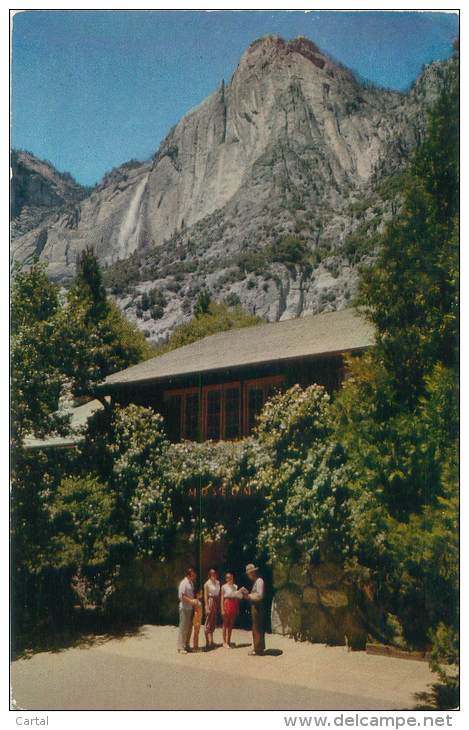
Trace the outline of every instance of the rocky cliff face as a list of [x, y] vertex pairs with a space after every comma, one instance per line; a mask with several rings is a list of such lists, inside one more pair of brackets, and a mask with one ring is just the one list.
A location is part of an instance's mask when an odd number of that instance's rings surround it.
[[29, 152], [21, 151], [13, 151], [11, 158], [12, 179], [11, 190], [11, 204], [12, 234], [14, 238], [18, 237], [37, 227], [45, 218], [49, 218], [51, 214], [65, 207], [80, 202], [88, 193], [88, 189], [81, 186], [68, 173], [60, 173], [48, 162], [39, 159]]
[[144, 163], [131, 162], [112, 172], [83, 200], [69, 201], [29, 231], [15, 230], [14, 257], [26, 264], [38, 253], [54, 279], [63, 280], [73, 275], [77, 251], [92, 244], [107, 271], [107, 279], [123, 309], [154, 339], [161, 339], [178, 323], [190, 315], [195, 293], [206, 286], [216, 299], [237, 303], [270, 320], [346, 306], [355, 286], [357, 263], [373, 253], [374, 239], [396, 207], [397, 178], [423, 128], [426, 105], [435, 97], [444, 64], [432, 64], [407, 95], [362, 85], [350, 71], [329, 59], [314, 43], [302, 37], [288, 42], [273, 36], [254, 42], [245, 52], [230, 82], [221, 86], [172, 129], [151, 161]]

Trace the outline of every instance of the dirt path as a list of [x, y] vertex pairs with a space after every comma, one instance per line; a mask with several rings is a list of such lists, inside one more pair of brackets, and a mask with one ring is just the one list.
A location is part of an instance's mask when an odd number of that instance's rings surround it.
[[248, 657], [250, 634], [239, 629], [232, 633], [238, 648], [227, 650], [221, 647], [208, 653], [180, 655], [175, 650], [177, 629], [169, 626], [143, 626], [137, 634], [120, 639], [105, 640], [57, 652], [40, 652], [27, 659], [19, 659], [12, 663], [12, 693], [16, 709], [40, 710], [103, 709], [203, 709], [367, 710], [411, 709], [417, 706], [416, 693], [428, 691], [434, 678], [426, 663], [371, 655], [361, 652], [349, 652], [344, 648], [296, 642], [289, 638], [271, 635], [267, 636], [267, 646], [272, 653], [264, 657]]

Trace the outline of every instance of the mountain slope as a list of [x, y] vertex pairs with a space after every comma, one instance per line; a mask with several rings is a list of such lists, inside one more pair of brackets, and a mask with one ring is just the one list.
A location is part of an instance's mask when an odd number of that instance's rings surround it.
[[[172, 129], [151, 162], [126, 164], [113, 172], [72, 210], [67, 207], [15, 240], [15, 258], [26, 263], [38, 249], [52, 277], [60, 280], [72, 277], [77, 250], [92, 244], [103, 264], [110, 267], [107, 277], [127, 315], [142, 324], [153, 338], [159, 339], [190, 314], [195, 292], [205, 285], [216, 298], [238, 301], [254, 312], [271, 320], [345, 306], [353, 293], [357, 263], [373, 251], [373, 239], [396, 205], [393, 183], [422, 131], [425, 105], [435, 96], [443, 64], [433, 64], [407, 95], [359, 84], [351, 72], [326, 56], [314, 43], [302, 37], [288, 42], [269, 36], [253, 43], [244, 54], [232, 78], [186, 116]], [[158, 302], [157, 308], [144, 305], [150, 301]]]
[[12, 178], [11, 191], [11, 202], [12, 236], [17, 237], [35, 228], [54, 211], [79, 202], [88, 194], [88, 189], [80, 185], [68, 173], [60, 173], [48, 162], [39, 159], [29, 152], [12, 150], [11, 159]]

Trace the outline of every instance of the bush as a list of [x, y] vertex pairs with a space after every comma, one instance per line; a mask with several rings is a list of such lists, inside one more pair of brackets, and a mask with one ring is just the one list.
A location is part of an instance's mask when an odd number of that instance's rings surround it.
[[191, 343], [212, 334], [223, 331], [256, 325], [262, 322], [260, 318], [249, 314], [239, 307], [228, 307], [224, 304], [211, 302], [205, 313], [195, 317], [190, 321], [176, 327], [169, 339], [166, 343], [157, 348], [158, 354], [170, 351]]
[[167, 301], [162, 291], [158, 288], [154, 288], [147, 292], [150, 300], [150, 304], [155, 306], [159, 306], [163, 308], [167, 305]]
[[127, 293], [132, 286], [140, 281], [140, 273], [138, 255], [135, 253], [129, 257], [118, 261], [110, 265], [103, 273], [103, 278], [105, 286], [115, 295], [121, 295]]
[[150, 312], [152, 319], [157, 320], [162, 318], [164, 314], [164, 308], [159, 305], [155, 305], [151, 307]]
[[295, 265], [305, 266], [309, 261], [309, 252], [306, 243], [303, 239], [290, 235], [285, 235], [279, 239], [272, 247], [271, 260], [288, 266]]
[[330, 399], [323, 387], [313, 385], [303, 391], [298, 385], [272, 398], [263, 409], [254, 437], [257, 443], [254, 484], [265, 493], [266, 505], [260, 520], [258, 544], [270, 563], [287, 557], [290, 561], [306, 564], [319, 557], [320, 551], [342, 556], [348, 543], [347, 531], [346, 491], [346, 473], [342, 448], [333, 441], [329, 415]]
[[211, 301], [211, 297], [210, 293], [207, 289], [203, 289], [199, 292], [196, 303], [194, 307], [194, 313], [197, 318], [209, 312]]
[[241, 302], [239, 295], [235, 293], [231, 292], [225, 297], [224, 303], [231, 308], [239, 306]]
[[430, 665], [431, 669], [438, 674], [441, 684], [434, 686], [435, 698], [438, 709], [456, 709], [459, 705], [460, 692], [459, 689], [459, 636], [458, 631], [441, 623], [431, 632], [432, 646]]
[[116, 565], [120, 563], [128, 556], [132, 546], [127, 537], [119, 531], [116, 515], [117, 501], [115, 493], [106, 485], [93, 476], [81, 476], [63, 479], [48, 508], [54, 534], [51, 541], [52, 555], [51, 563], [53, 568], [65, 570], [71, 576], [76, 576], [75, 583], [81, 583], [83, 600], [102, 606], [106, 597], [112, 589], [112, 580]]
[[140, 308], [142, 311], [146, 311], [150, 309], [151, 303], [150, 299], [147, 293], [146, 292], [142, 294], [140, 301]]

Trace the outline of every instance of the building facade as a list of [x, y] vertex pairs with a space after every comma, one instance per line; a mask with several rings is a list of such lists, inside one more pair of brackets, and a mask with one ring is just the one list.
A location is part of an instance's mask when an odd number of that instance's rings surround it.
[[265, 402], [275, 393], [297, 383], [303, 386], [318, 382], [331, 392], [338, 388], [345, 377], [344, 358], [345, 354], [358, 355], [373, 344], [372, 326], [353, 309], [343, 310], [219, 333], [151, 359], [110, 376], [97, 388], [97, 393], [123, 405], [131, 403], [152, 407], [164, 416], [171, 441], [188, 440], [235, 440], [250, 433]]

